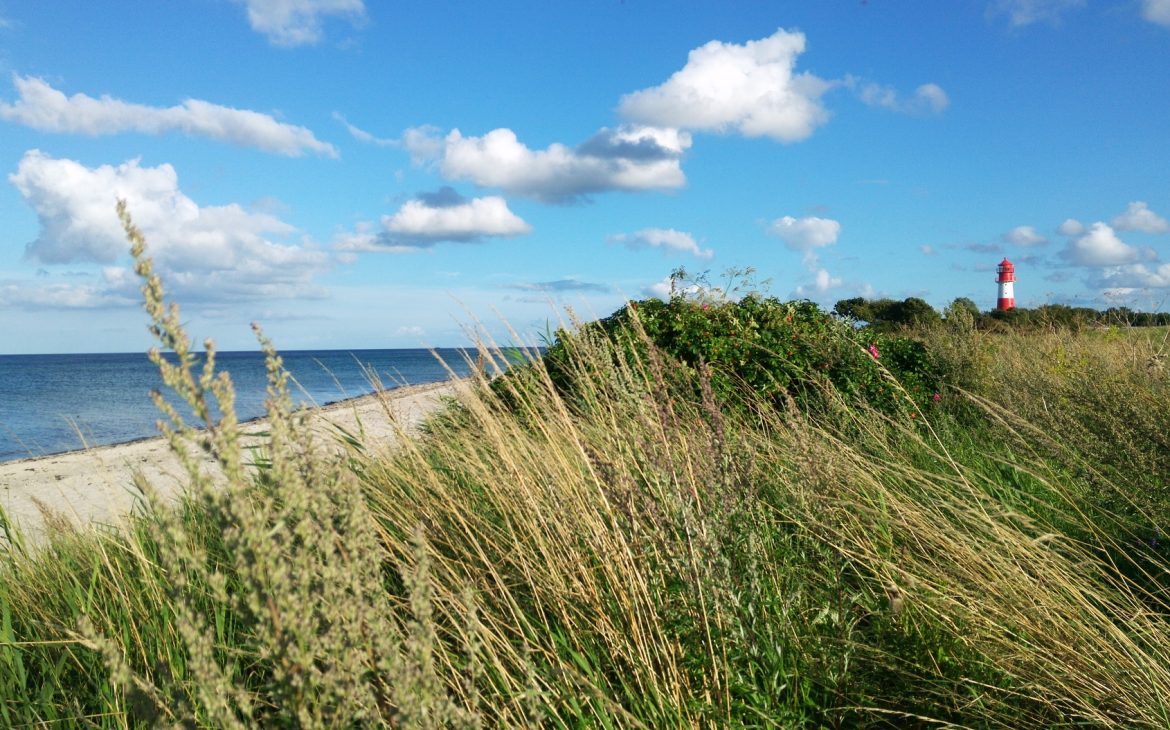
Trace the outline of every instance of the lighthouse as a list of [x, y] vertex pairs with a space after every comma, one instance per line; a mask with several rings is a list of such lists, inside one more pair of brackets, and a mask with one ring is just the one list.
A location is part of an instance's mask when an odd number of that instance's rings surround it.
[[1014, 290], [1015, 274], [1014, 265], [1005, 257], [997, 267], [998, 298], [997, 303], [997, 309], [1001, 311], [1011, 310], [1015, 308]]

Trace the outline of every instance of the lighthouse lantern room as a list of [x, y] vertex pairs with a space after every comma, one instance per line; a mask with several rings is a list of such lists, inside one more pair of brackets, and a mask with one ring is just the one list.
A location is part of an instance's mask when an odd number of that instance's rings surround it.
[[1011, 310], [1015, 308], [1014, 290], [1015, 274], [1014, 265], [1005, 257], [997, 267], [998, 298], [997, 305], [997, 309], [1001, 311]]

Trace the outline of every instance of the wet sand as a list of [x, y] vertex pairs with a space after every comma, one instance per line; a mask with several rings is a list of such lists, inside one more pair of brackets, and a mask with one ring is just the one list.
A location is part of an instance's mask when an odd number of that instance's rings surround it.
[[[121, 524], [139, 500], [140, 494], [133, 484], [132, 474], [139, 470], [163, 496], [174, 497], [179, 493], [185, 473], [164, 438], [157, 437], [61, 454], [0, 463], [0, 504], [10, 521], [20, 529], [26, 538], [35, 543], [45, 535], [45, 510], [78, 526]], [[443, 397], [455, 396], [456, 381], [405, 387], [335, 403], [309, 411], [309, 423], [320, 436], [320, 442], [338, 447], [339, 432], [361, 433], [365, 447], [372, 451], [392, 447], [400, 427], [410, 430], [418, 426], [425, 417], [439, 408]], [[242, 424], [243, 433], [257, 433], [267, 428], [264, 419]]]

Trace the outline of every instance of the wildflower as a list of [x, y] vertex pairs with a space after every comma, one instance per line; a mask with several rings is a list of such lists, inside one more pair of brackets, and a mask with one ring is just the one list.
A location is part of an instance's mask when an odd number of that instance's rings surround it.
[[875, 344], [871, 343], [868, 348], [869, 353], [875, 360], [880, 358], [880, 352]]
[[937, 392], [935, 392], [932, 396], [932, 400], [937, 403], [941, 400], [941, 395]]
[[701, 305], [701, 309], [705, 311], [710, 309], [711, 308], [709, 303], [704, 303]]

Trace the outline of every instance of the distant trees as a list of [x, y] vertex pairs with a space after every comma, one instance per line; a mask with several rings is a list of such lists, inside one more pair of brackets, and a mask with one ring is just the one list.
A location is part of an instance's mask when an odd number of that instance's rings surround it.
[[965, 297], [958, 297], [951, 302], [944, 310], [944, 317], [948, 320], [959, 318], [965, 319], [969, 317], [973, 321], [977, 321], [982, 315], [978, 306], [972, 299]]
[[839, 316], [868, 324], [871, 328], [881, 331], [889, 331], [912, 326], [927, 326], [938, 323], [941, 319], [940, 314], [928, 303], [919, 297], [910, 297], [900, 301], [887, 298], [872, 300], [859, 297], [837, 301], [833, 311]]
[[956, 298], [945, 307], [941, 315], [927, 302], [915, 296], [900, 301], [888, 298], [872, 299], [857, 297], [837, 301], [833, 311], [836, 315], [867, 325], [877, 331], [888, 332], [910, 327], [930, 326], [945, 321], [950, 327], [989, 329], [1006, 326], [1010, 327], [1078, 330], [1085, 327], [1100, 326], [1170, 326], [1170, 313], [1164, 312], [1151, 313], [1134, 311], [1127, 307], [1112, 307], [1102, 311], [1087, 307], [1078, 307], [1061, 304], [1048, 304], [1033, 308], [1014, 308], [1010, 310], [992, 310], [983, 314], [974, 301], [965, 297]]

